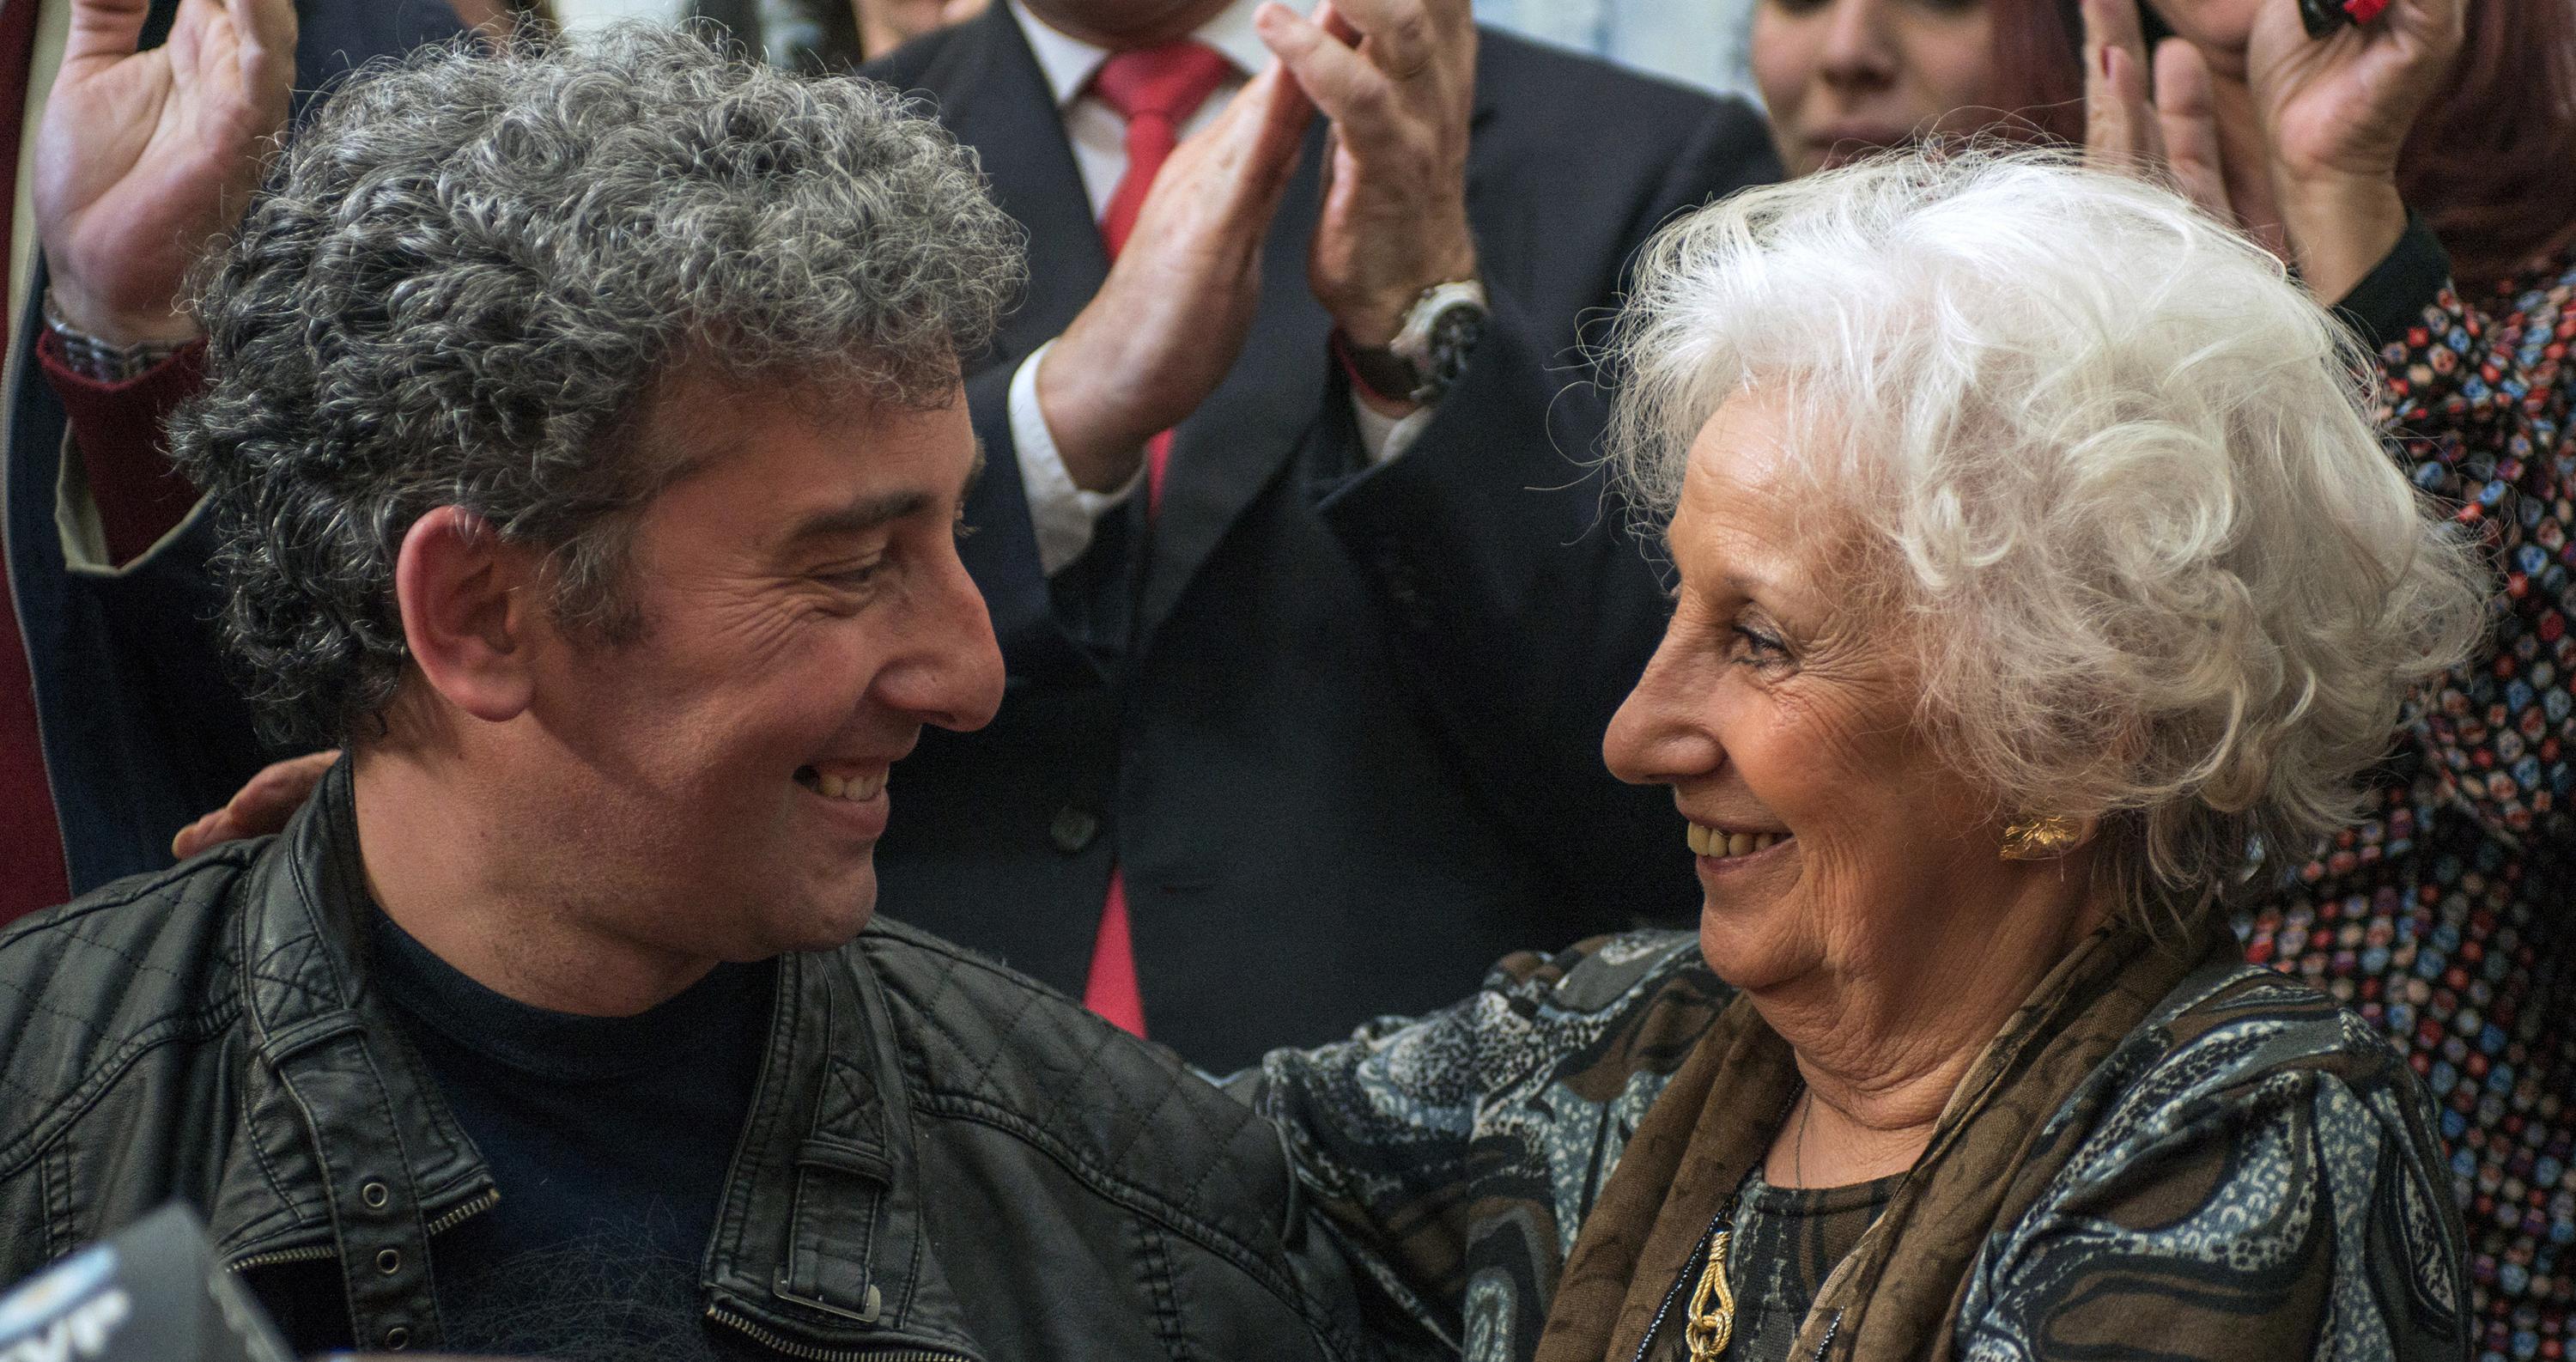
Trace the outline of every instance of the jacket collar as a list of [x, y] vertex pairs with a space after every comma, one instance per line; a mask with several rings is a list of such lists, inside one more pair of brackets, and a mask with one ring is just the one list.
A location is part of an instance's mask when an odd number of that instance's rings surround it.
[[832, 952], [782, 958], [773, 1039], [718, 1216], [706, 1281], [711, 1316], [764, 1342], [834, 1355], [896, 1351], [979, 1358], [958, 1302], [939, 1267], [925, 1225], [924, 1186], [901, 1063], [883, 989], [856, 943]]
[[[371, 903], [358, 848], [349, 761], [338, 762], [278, 839], [255, 861], [245, 883], [235, 942], [247, 1049], [258, 1070], [241, 1083], [251, 1147], [260, 1157], [229, 1166], [210, 1216], [210, 1230], [221, 1250], [233, 1259], [330, 1240], [336, 1188], [312, 1185], [321, 1174], [313, 1159], [345, 1162], [359, 1177], [360, 1206], [368, 1183], [409, 1190], [409, 1211], [426, 1225], [489, 1196], [491, 1184], [481, 1159], [398, 1037], [399, 1021], [369, 980], [365, 915]], [[325, 1068], [364, 1058], [367, 1075], [324, 1079]], [[325, 1128], [355, 1143], [336, 1149], [312, 1150]], [[363, 1101], [383, 1104], [361, 1121], [349, 1109]], [[298, 1104], [316, 1101], [321, 1108], [299, 1115]]]
[[[399, 1035], [400, 1022], [370, 979], [366, 925], [370, 898], [359, 854], [350, 763], [342, 760], [248, 874], [237, 940], [246, 1047], [254, 1068], [240, 1082], [249, 1155], [230, 1160], [209, 1213], [210, 1229], [227, 1262], [277, 1257], [342, 1258], [360, 1346], [373, 1346], [398, 1322], [412, 1347], [437, 1347], [437, 1321], [425, 1274], [384, 1274], [377, 1262], [386, 1247], [426, 1264], [429, 1236], [491, 1204], [493, 1185], [482, 1160]], [[979, 1357], [926, 1237], [916, 1148], [884, 994], [855, 943], [833, 952], [782, 957], [769, 1048], [724, 1191], [700, 1286], [711, 1315], [771, 1347], [803, 1355], [899, 1351]]]

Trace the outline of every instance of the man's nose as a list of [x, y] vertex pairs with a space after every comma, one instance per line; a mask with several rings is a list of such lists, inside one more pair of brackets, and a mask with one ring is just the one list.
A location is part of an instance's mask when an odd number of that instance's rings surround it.
[[876, 689], [881, 701], [912, 714], [922, 722], [957, 731], [971, 731], [987, 725], [998, 711], [1004, 688], [1004, 666], [985, 601], [963, 564], [951, 551], [930, 590], [907, 623], [914, 635], [909, 648], [880, 674]]

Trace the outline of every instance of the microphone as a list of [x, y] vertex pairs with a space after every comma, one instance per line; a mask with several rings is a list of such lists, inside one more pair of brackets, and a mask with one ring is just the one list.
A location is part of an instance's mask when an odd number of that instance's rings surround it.
[[0, 1362], [292, 1362], [292, 1356], [260, 1305], [221, 1263], [200, 1219], [186, 1206], [173, 1202], [100, 1242], [56, 1262], [0, 1297]]

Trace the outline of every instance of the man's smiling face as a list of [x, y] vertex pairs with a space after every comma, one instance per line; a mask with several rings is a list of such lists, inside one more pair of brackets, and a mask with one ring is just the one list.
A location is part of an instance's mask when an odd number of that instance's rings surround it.
[[889, 818], [888, 768], [912, 748], [924, 723], [969, 730], [989, 721], [1001, 698], [1002, 665], [982, 598], [956, 553], [960, 504], [979, 463], [962, 391], [943, 408], [923, 412], [682, 374], [649, 405], [638, 439], [681, 455], [693, 468], [644, 507], [634, 528], [626, 591], [643, 625], [639, 637], [616, 643], [552, 632], [537, 651], [531, 716], [551, 738], [544, 806], [573, 823], [558, 840], [591, 851], [583, 898], [596, 927], [666, 951], [738, 960], [841, 945], [865, 926], [875, 901], [874, 847]]

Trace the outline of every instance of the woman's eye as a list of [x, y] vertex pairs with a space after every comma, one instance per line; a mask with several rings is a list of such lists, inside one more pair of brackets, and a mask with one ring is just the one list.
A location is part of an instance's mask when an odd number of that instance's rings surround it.
[[1788, 654], [1785, 645], [1777, 638], [1747, 626], [1737, 625], [1730, 629], [1738, 644], [1737, 651], [1748, 660], [1763, 662], [1784, 660]]

